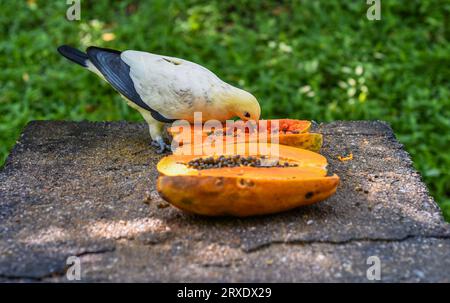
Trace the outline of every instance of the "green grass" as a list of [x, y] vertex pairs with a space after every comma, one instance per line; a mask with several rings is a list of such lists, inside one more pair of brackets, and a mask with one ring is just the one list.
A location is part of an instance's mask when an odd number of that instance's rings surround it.
[[[59, 44], [69, 44], [82, 48], [92, 45], [121, 49], [138, 49], [190, 59], [209, 68], [226, 81], [245, 88], [257, 96], [262, 105], [264, 117], [289, 117], [322, 121], [364, 119], [380, 119], [390, 122], [400, 140], [411, 154], [415, 165], [443, 210], [446, 218], [450, 220], [450, 88], [450, 61], [449, 26], [450, 5], [449, 1], [382, 1], [382, 21], [366, 20], [367, 1], [297, 1], [293, 4], [285, 4], [281, 1], [94, 1], [82, 1], [81, 21], [70, 22], [65, 19], [66, 1], [2, 1], [0, 5], [0, 67], [0, 164], [4, 161], [26, 122], [36, 119], [95, 120], [141, 120], [140, 115], [128, 107], [110, 87], [77, 66], [70, 64], [55, 52]], [[103, 33], [114, 33], [115, 39], [107, 42], [102, 39]]]

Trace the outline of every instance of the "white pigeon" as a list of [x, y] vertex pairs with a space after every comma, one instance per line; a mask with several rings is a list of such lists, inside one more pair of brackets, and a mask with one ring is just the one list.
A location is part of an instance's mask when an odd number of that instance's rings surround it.
[[64, 45], [58, 48], [59, 53], [68, 59], [82, 66], [95, 73], [106, 81], [126, 99], [129, 105], [139, 111], [148, 124], [153, 145], [157, 147], [160, 154], [171, 147], [163, 141], [163, 129], [164, 123], [170, 123], [176, 120], [183, 119], [192, 123], [194, 118], [194, 112], [201, 112], [203, 121], [213, 119], [224, 121], [234, 117], [238, 117], [243, 120], [259, 120], [260, 114], [260, 107], [258, 101], [252, 94], [228, 84], [220, 79], [211, 71], [195, 63], [182, 59], [133, 50], [119, 51], [91, 46], [87, 48], [86, 53], [72, 47]]

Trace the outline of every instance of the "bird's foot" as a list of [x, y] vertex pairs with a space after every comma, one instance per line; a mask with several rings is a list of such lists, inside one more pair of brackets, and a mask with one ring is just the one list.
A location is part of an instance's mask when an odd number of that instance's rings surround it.
[[156, 153], [161, 154], [165, 152], [171, 152], [171, 147], [169, 144], [165, 143], [163, 139], [159, 139], [155, 140], [152, 140], [151, 142], [151, 146], [155, 147], [156, 151]]

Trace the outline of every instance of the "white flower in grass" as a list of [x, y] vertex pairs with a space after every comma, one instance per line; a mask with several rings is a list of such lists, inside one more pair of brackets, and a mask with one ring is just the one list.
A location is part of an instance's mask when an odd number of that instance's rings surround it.
[[359, 76], [363, 74], [364, 70], [362, 66], [360, 65], [356, 67], [355, 70], [355, 74]]
[[351, 78], [350, 77], [347, 81], [350, 86], [355, 86], [356, 84], [356, 83], [355, 79]]
[[350, 68], [346, 66], [345, 66], [341, 68], [341, 70], [343, 73], [350, 74], [352, 72], [351, 68]]
[[351, 97], [355, 96], [356, 92], [356, 88], [352, 87], [347, 90], [347, 94], [350, 98]]
[[103, 22], [96, 19], [92, 19], [94, 20], [90, 20], [90, 26], [94, 29], [98, 30], [102, 28], [104, 25], [104, 23]]
[[347, 83], [341, 80], [341, 81], [338, 82], [339, 87], [343, 88], [341, 89], [346, 89], [348, 85], [347, 84]]
[[283, 42], [282, 41], [279, 45], [280, 52], [281, 51], [287, 53], [291, 53], [292, 51], [292, 47]]
[[384, 58], [384, 54], [379, 52], [375, 52], [374, 55], [375, 58], [378, 59], [383, 59]]
[[304, 94], [310, 92], [311, 90], [311, 86], [307, 85], [304, 86], [299, 89], [300, 92]]

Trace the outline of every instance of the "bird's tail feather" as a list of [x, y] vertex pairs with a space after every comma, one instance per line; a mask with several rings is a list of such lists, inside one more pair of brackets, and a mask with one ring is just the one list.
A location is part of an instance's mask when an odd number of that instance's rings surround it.
[[84, 67], [88, 67], [88, 62], [89, 58], [88, 58], [87, 54], [77, 49], [67, 45], [62, 45], [57, 49], [60, 54], [71, 61], [80, 65]]

